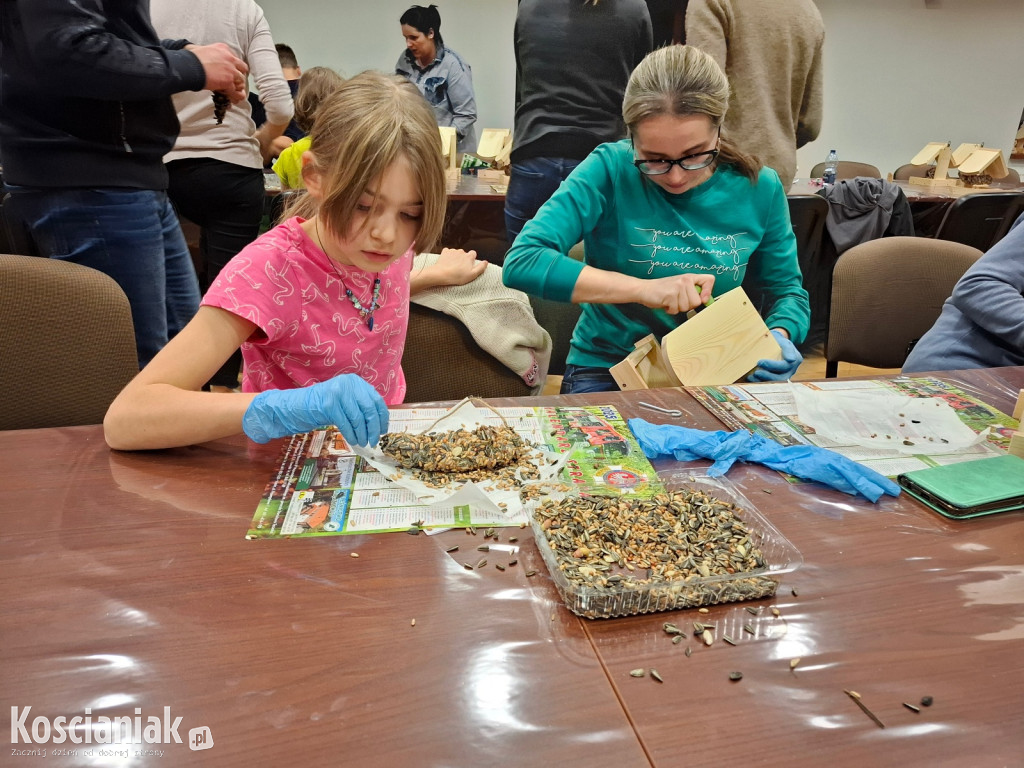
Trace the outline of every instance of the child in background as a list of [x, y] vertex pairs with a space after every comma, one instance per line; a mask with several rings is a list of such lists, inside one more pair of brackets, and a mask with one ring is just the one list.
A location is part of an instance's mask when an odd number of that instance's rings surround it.
[[345, 83], [344, 79], [333, 70], [325, 67], [313, 67], [302, 74], [299, 83], [299, 89], [296, 97], [294, 118], [295, 122], [307, 135], [297, 140], [281, 152], [273, 166], [273, 170], [281, 178], [284, 189], [303, 189], [301, 155], [310, 148], [311, 140], [310, 134], [315, 122], [316, 111], [320, 104]]
[[[221, 271], [194, 318], [114, 400], [104, 419], [104, 435], [111, 448], [133, 450], [182, 446], [243, 432], [257, 443], [334, 423], [352, 445], [374, 445], [388, 425], [387, 404], [402, 403], [406, 387], [400, 363], [406, 337], [410, 293], [436, 285], [463, 284], [476, 278], [487, 264], [477, 263], [473, 252], [445, 251], [437, 264], [413, 272], [413, 245], [427, 251], [440, 236], [446, 204], [445, 174], [434, 115], [415, 87], [400, 77], [366, 71], [345, 83], [320, 107], [309, 150], [302, 157], [306, 190], [293, 205], [292, 216], [245, 248]], [[241, 393], [205, 393], [199, 389], [235, 349], [241, 347], [245, 361]]]

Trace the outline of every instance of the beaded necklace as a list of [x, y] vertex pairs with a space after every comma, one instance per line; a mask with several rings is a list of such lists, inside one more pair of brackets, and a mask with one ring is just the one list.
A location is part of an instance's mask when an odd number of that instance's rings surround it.
[[333, 259], [328, 255], [319, 232], [318, 219], [314, 219], [314, 225], [319, 245], [331, 263], [345, 291], [346, 296], [358, 313], [361, 319], [366, 321], [368, 330], [372, 331], [374, 324], [374, 313], [380, 306], [380, 287], [381, 281], [379, 276], [375, 277], [370, 308], [365, 307], [348, 287], [345, 282]]

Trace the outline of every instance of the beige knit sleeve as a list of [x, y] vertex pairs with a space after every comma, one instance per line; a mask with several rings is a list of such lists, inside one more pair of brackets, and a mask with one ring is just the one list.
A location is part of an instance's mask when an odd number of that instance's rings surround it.
[[733, 21], [730, 0], [690, 0], [686, 10], [685, 23], [686, 43], [703, 50], [713, 57], [722, 69], [726, 70], [728, 47], [728, 42], [732, 35]]

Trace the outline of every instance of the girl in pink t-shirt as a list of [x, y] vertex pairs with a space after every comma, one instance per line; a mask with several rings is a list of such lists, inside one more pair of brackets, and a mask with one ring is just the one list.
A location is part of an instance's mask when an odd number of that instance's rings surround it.
[[[129, 450], [171, 447], [207, 441], [243, 431], [257, 443], [335, 423], [351, 445], [374, 445], [388, 426], [387, 405], [403, 402], [405, 382], [400, 363], [406, 337], [410, 293], [432, 286], [470, 282], [487, 267], [470, 252], [444, 250], [437, 265], [411, 273], [413, 247], [428, 251], [440, 235], [446, 203], [444, 170], [434, 115], [415, 87], [400, 77], [367, 71], [349, 80], [321, 106], [302, 167], [307, 191], [291, 209], [295, 215], [245, 248], [221, 271], [194, 318], [114, 400], [104, 420], [104, 435], [110, 447]], [[218, 393], [200, 391], [215, 371], [240, 346], [245, 362], [242, 392]]]

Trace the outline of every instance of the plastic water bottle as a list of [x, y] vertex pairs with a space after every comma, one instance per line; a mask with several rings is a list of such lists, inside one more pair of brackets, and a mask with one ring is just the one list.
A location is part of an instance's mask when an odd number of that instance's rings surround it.
[[836, 180], [837, 167], [838, 163], [838, 155], [836, 149], [831, 149], [826, 159], [822, 179], [823, 184], [834, 184]]

